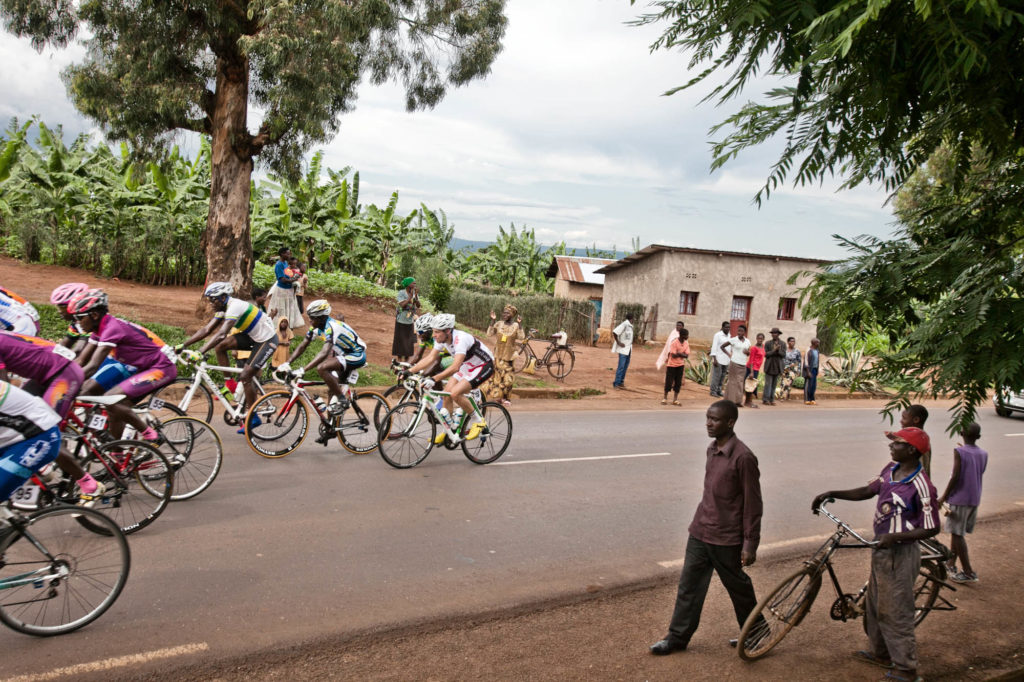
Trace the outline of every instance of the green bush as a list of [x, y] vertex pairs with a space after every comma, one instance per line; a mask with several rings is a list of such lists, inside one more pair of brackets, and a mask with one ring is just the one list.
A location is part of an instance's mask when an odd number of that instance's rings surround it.
[[[393, 290], [368, 282], [360, 277], [340, 272], [333, 272], [329, 273], [311, 269], [307, 273], [309, 280], [308, 291], [305, 295], [306, 299], [327, 294], [354, 297], [381, 299], [390, 302], [394, 301], [395, 294]], [[254, 268], [253, 279], [255, 285], [267, 289], [274, 285], [275, 279], [273, 267], [263, 263], [256, 263]]]
[[685, 374], [688, 379], [702, 385], [710, 385], [710, 381], [712, 372], [712, 362], [711, 358], [707, 353], [701, 352], [695, 359], [691, 356], [691, 363], [686, 367]]
[[460, 288], [453, 291], [446, 312], [452, 312], [462, 324], [485, 330], [491, 322], [489, 314], [492, 310], [499, 316], [504, 306], [510, 303], [518, 309], [524, 329], [535, 328], [539, 330], [538, 336], [542, 338], [562, 329], [574, 340], [589, 342], [592, 337], [591, 323], [595, 313], [593, 305], [588, 301], [574, 301], [555, 298], [545, 295], [512, 296], [508, 294], [490, 295], [475, 293]]

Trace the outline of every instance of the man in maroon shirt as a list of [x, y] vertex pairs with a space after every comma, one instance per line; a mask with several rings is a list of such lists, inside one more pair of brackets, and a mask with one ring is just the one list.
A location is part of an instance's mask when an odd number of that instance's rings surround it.
[[666, 637], [650, 647], [652, 655], [665, 655], [685, 649], [698, 626], [703, 605], [713, 572], [717, 572], [731, 598], [740, 628], [757, 603], [751, 580], [742, 568], [754, 564], [759, 543], [762, 505], [757, 459], [746, 445], [736, 437], [733, 429], [738, 417], [737, 407], [731, 400], [720, 400], [709, 406], [706, 415], [707, 434], [715, 440], [708, 446], [703, 496], [689, 529], [689, 536], [673, 614]]

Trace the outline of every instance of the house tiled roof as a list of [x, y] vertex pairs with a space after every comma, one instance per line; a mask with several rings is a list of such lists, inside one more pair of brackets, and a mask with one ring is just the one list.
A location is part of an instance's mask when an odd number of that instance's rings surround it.
[[826, 265], [833, 261], [818, 259], [814, 259], [777, 255], [691, 248], [652, 244], [607, 265], [595, 271], [599, 274], [603, 275], [628, 266], [661, 251], [698, 254], [703, 255], [732, 256], [780, 261], [789, 261], [820, 265]]
[[547, 278], [557, 277], [568, 282], [603, 285], [604, 281], [604, 274], [597, 274], [601, 269], [617, 261], [610, 259], [557, 255], [553, 259], [546, 273]]

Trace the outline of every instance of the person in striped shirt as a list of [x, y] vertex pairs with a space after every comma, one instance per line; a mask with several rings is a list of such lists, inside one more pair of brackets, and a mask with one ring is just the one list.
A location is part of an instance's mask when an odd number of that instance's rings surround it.
[[871, 572], [866, 601], [864, 626], [871, 648], [854, 653], [859, 660], [890, 669], [887, 680], [916, 680], [918, 664], [914, 620], [915, 615], [914, 586], [920, 567], [920, 549], [918, 541], [937, 535], [940, 528], [936, 489], [925, 472], [921, 460], [923, 453], [930, 451], [930, 439], [921, 428], [907, 427], [886, 436], [890, 438], [891, 462], [865, 486], [848, 490], [824, 492], [813, 499], [812, 508], [815, 513], [826, 498], [858, 501], [878, 497], [873, 526], [876, 545], [872, 547]]

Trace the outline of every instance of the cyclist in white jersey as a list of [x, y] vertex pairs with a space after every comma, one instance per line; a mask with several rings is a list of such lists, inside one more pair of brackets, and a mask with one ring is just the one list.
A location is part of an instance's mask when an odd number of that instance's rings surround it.
[[[434, 346], [426, 356], [408, 370], [414, 373], [430, 369], [439, 361], [442, 351], [447, 351], [454, 359], [450, 365], [425, 382], [427, 389], [435, 383], [448, 379], [444, 389], [452, 395], [444, 398], [445, 406], [451, 412], [453, 401], [462, 411], [475, 414], [466, 436], [467, 441], [477, 438], [486, 426], [486, 421], [474, 412], [466, 394], [491, 377], [494, 372], [493, 354], [486, 346], [471, 334], [454, 329], [456, 316], [449, 314], [439, 314], [434, 316], [432, 321]], [[440, 434], [442, 441], [445, 434]]]
[[37, 470], [57, 458], [61, 440], [59, 428], [60, 418], [42, 399], [31, 395], [5, 381], [0, 381], [0, 502], [4, 501]]
[[0, 329], [26, 335], [35, 336], [39, 334], [38, 314], [30, 304], [24, 304], [0, 291]]
[[[207, 286], [204, 295], [212, 304], [215, 314], [208, 324], [194, 334], [175, 350], [180, 353], [191, 345], [213, 334], [212, 338], [203, 345], [199, 352], [204, 354], [215, 348], [218, 361], [222, 366], [229, 366], [228, 350], [251, 351], [251, 355], [239, 378], [245, 388], [245, 405], [252, 405], [258, 397], [252, 379], [268, 362], [279, 342], [271, 318], [256, 305], [233, 297], [233, 286], [226, 282], [215, 282]], [[230, 333], [233, 327], [239, 329], [237, 334]]]
[[[352, 328], [344, 322], [330, 317], [332, 310], [330, 304], [325, 299], [319, 299], [310, 303], [306, 310], [310, 320], [310, 328], [303, 340], [285, 363], [278, 367], [277, 371], [292, 372], [301, 377], [309, 368], [315, 368], [326, 384], [331, 397], [328, 409], [331, 414], [339, 414], [349, 406], [342, 394], [342, 384], [347, 384], [350, 372], [366, 365], [366, 344]], [[292, 371], [290, 363], [302, 355], [312, 340], [318, 336], [323, 338], [324, 342], [322, 349], [306, 367]]]

